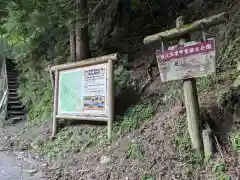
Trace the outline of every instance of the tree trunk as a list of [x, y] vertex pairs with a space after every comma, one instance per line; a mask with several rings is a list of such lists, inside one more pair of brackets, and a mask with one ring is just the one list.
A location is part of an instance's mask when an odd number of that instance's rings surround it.
[[72, 23], [69, 25], [69, 29], [70, 43], [70, 57], [72, 62], [75, 62], [76, 60], [76, 36], [74, 28], [74, 26], [75, 28], [74, 23]]
[[90, 54], [89, 45], [88, 28], [87, 21], [85, 21], [85, 20], [87, 16], [86, 14], [87, 10], [87, 0], [78, 0], [77, 18], [76, 25], [76, 60], [79, 61], [84, 59], [89, 58]]

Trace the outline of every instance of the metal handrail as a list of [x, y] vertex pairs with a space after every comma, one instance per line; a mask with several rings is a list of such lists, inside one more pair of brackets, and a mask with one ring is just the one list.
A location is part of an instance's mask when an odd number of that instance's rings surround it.
[[8, 90], [8, 82], [7, 73], [6, 58], [1, 55], [0, 56], [0, 65], [1, 67], [0, 72], [1, 70], [0, 79], [0, 83], [1, 81], [0, 88], [0, 118], [2, 119], [6, 119], [7, 117], [7, 104], [9, 91]]

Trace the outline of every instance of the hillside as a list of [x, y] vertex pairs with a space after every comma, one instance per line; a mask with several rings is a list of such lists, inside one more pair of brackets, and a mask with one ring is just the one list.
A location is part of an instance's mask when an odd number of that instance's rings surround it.
[[[25, 11], [20, 10], [17, 4], [9, 6], [9, 14], [4, 21], [5, 37], [16, 46], [14, 51], [19, 52], [16, 58], [16, 62], [21, 73], [22, 84], [18, 90], [27, 109], [27, 122], [13, 127], [4, 123], [0, 142], [1, 146], [10, 147], [17, 151], [23, 151], [34, 155], [40, 161], [38, 169], [44, 172], [46, 179], [61, 179], [104, 180], [109, 179], [130, 180], [162, 180], [207, 179], [211, 180], [240, 179], [240, 134], [239, 105], [240, 17], [240, 1], [197, 1], [150, 2], [134, 1], [129, 5], [126, 0], [121, 6], [114, 1], [106, 3], [102, 11], [98, 12], [92, 24], [89, 24], [89, 32], [91, 55], [96, 56], [120, 51], [121, 56], [116, 65], [115, 76], [116, 93], [115, 98], [116, 118], [113, 129], [113, 135], [111, 140], [107, 140], [106, 126], [101, 124], [82, 124], [76, 121], [61, 120], [59, 132], [54, 140], [50, 140], [51, 131], [52, 97], [53, 89], [49, 73], [44, 70], [48, 65], [60, 64], [69, 61], [70, 52], [68, 30], [63, 23], [71, 13], [66, 15], [66, 10], [61, 2], [50, 10], [44, 11], [47, 5], [39, 1], [34, 12], [34, 3], [30, 1], [26, 4]], [[187, 128], [186, 111], [182, 104], [182, 81], [163, 83], [159, 76], [154, 47], [143, 45], [142, 41], [145, 36], [165, 30], [174, 26], [176, 17], [183, 15], [191, 22], [223, 11], [229, 14], [228, 22], [207, 30], [208, 37], [215, 37], [217, 44], [217, 74], [197, 79], [197, 85], [202, 122], [207, 122], [213, 131], [214, 137], [215, 152], [212, 158], [205, 161], [193, 152]], [[201, 32], [191, 33], [191, 39], [201, 39]], [[114, 24], [113, 13], [118, 19], [118, 24]], [[149, 71], [152, 79], [148, 85]], [[18, 28], [13, 31], [14, 26], [15, 22]], [[20, 42], [16, 37], [25, 40]], [[108, 4], [110, 9], [105, 9]]]

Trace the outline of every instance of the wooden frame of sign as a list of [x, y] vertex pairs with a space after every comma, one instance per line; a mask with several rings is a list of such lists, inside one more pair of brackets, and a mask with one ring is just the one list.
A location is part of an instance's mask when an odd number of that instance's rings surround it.
[[54, 92], [53, 119], [52, 133], [52, 137], [56, 136], [57, 130], [57, 119], [87, 120], [88, 121], [100, 121], [107, 122], [108, 137], [110, 138], [111, 134], [112, 126], [114, 118], [114, 76], [113, 61], [118, 60], [118, 53], [108, 55], [89, 59], [87, 59], [82, 61], [64, 64], [51, 67], [50, 71], [55, 73]]

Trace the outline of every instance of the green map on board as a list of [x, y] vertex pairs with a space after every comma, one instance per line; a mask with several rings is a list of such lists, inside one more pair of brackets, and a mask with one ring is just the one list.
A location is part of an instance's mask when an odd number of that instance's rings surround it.
[[59, 88], [58, 107], [58, 114], [65, 113], [74, 113], [81, 112], [82, 102], [82, 95], [83, 85], [83, 77], [84, 73], [83, 70], [79, 69], [78, 71], [74, 70], [73, 72], [72, 70], [64, 71], [60, 72], [59, 79]]

